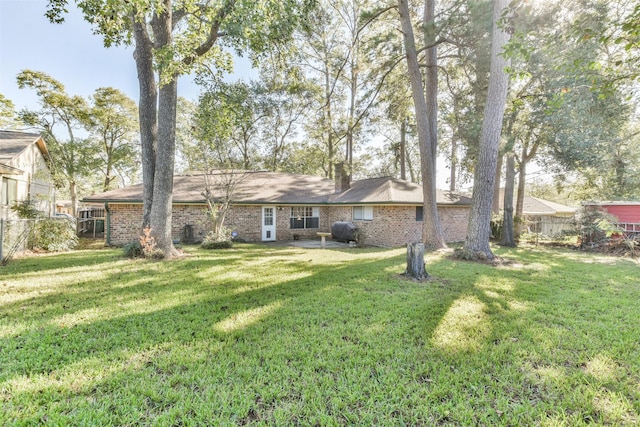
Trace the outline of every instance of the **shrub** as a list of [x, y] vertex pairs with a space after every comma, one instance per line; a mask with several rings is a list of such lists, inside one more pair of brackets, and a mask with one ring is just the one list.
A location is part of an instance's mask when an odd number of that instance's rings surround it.
[[133, 241], [129, 243], [128, 243], [123, 246], [123, 252], [125, 257], [130, 258], [135, 258], [142, 257], [142, 247], [139, 241]]
[[163, 259], [165, 255], [163, 251], [157, 247], [157, 243], [155, 239], [151, 234], [152, 229], [148, 226], [143, 229], [143, 234], [139, 237], [139, 241], [141, 248], [142, 256], [148, 259]]
[[15, 204], [11, 206], [11, 210], [16, 213], [17, 217], [23, 219], [34, 219], [38, 218], [43, 217], [43, 213], [41, 211], [37, 210], [32, 200], [26, 200], [24, 201], [20, 201]]
[[606, 241], [614, 234], [618, 232], [616, 225], [617, 219], [613, 216], [607, 213], [602, 210], [589, 207], [583, 207], [575, 215], [573, 226], [580, 239], [581, 246], [590, 245], [596, 245]]
[[36, 222], [31, 238], [29, 242], [29, 247], [33, 249], [53, 252], [60, 251], [67, 251], [76, 247], [79, 241], [74, 228], [68, 221], [64, 221], [49, 219], [45, 219]]
[[143, 234], [139, 237], [138, 241], [133, 241], [123, 246], [124, 257], [134, 258], [143, 257], [149, 259], [160, 259], [164, 258], [164, 251], [158, 248], [155, 239], [151, 234], [152, 228], [147, 227], [143, 230]]
[[204, 249], [229, 249], [233, 247], [233, 243], [229, 240], [225, 241], [206, 241], [206, 240], [200, 245]]
[[367, 236], [363, 229], [357, 228], [354, 233], [354, 238], [356, 242], [357, 247], [361, 248], [365, 247], [366, 243], [366, 240]]
[[201, 245], [202, 249], [225, 249], [232, 248], [233, 244], [231, 240], [231, 234], [228, 229], [223, 227], [217, 232], [209, 232], [205, 237]]

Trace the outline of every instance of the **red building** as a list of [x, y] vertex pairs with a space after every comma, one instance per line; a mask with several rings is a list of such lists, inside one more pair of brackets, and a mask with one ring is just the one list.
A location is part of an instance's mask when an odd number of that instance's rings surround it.
[[599, 207], [611, 215], [615, 216], [618, 220], [618, 226], [622, 229], [629, 233], [640, 234], [640, 202], [612, 201], [611, 202], [589, 203], [586, 205]]

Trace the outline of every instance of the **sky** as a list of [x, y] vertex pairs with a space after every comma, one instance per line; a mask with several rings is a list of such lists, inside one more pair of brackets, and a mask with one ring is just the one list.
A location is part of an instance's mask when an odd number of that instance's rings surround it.
[[[47, 0], [0, 0], [0, 93], [13, 102], [18, 110], [22, 108], [38, 108], [37, 99], [34, 92], [28, 89], [17, 89], [16, 74], [25, 69], [45, 72], [64, 85], [69, 95], [80, 95], [88, 98], [99, 87], [113, 87], [122, 91], [137, 102], [139, 92], [135, 64], [133, 57], [133, 47], [118, 47], [104, 48], [101, 36], [92, 34], [91, 26], [84, 21], [81, 12], [71, 3], [64, 24], [51, 24], [44, 16], [47, 4]], [[190, 76], [180, 78], [178, 87], [179, 96], [196, 101], [200, 90], [193, 82]], [[249, 78], [253, 75], [248, 60], [240, 58], [236, 64], [235, 78]]]
[[[15, 79], [19, 72], [26, 69], [44, 72], [63, 84], [68, 95], [79, 95], [87, 98], [99, 87], [115, 87], [137, 102], [139, 93], [132, 47], [123, 46], [104, 48], [101, 36], [93, 34], [90, 26], [71, 0], [64, 24], [52, 24], [44, 17], [48, 0], [0, 0], [0, 93], [13, 102], [17, 111], [23, 108], [38, 109], [39, 105], [34, 91], [27, 89], [19, 89]], [[196, 101], [200, 91], [191, 76], [181, 77], [178, 86], [179, 96]], [[248, 59], [236, 58], [235, 72], [228, 80], [243, 79], [247, 80], [256, 76], [256, 71], [252, 70]], [[448, 169], [445, 162], [439, 161], [438, 172], [438, 188], [447, 188]]]

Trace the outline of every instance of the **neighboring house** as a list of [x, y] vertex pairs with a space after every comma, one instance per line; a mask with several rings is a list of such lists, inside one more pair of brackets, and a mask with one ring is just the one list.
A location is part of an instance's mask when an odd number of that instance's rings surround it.
[[640, 236], [640, 202], [624, 201], [609, 201], [607, 202], [590, 202], [584, 203], [585, 207], [599, 208], [611, 215], [615, 216], [618, 222], [617, 225], [628, 234]]
[[52, 215], [55, 209], [54, 200], [55, 195], [53, 181], [49, 167], [50, 156], [46, 145], [41, 135], [14, 131], [0, 131], [0, 176], [1, 180], [0, 199], [0, 218], [5, 219], [15, 218], [16, 214], [10, 208], [18, 202], [30, 200], [34, 203], [36, 208], [47, 215]]
[[[226, 216], [225, 226], [237, 232], [239, 238], [249, 241], [290, 240], [296, 238], [317, 238], [317, 232], [328, 232], [335, 221], [353, 222], [364, 232], [366, 244], [394, 247], [422, 240], [422, 186], [390, 177], [360, 180], [349, 184], [340, 179], [335, 181], [315, 176], [270, 172], [243, 172], [236, 175], [231, 207]], [[138, 239], [142, 215], [142, 185], [136, 185], [84, 198], [84, 202], [105, 203], [108, 244], [120, 245]], [[204, 177], [200, 175], [174, 176], [173, 209], [173, 237], [179, 240], [188, 229], [199, 241], [212, 228], [206, 214], [206, 205], [203, 193], [206, 187]], [[449, 242], [465, 240], [471, 198], [454, 193], [438, 192], [438, 208], [445, 238]], [[208, 181], [220, 183], [229, 177], [228, 173], [221, 172], [210, 176]], [[217, 184], [212, 192], [216, 196], [222, 195], [229, 186]]]
[[[572, 221], [575, 215], [577, 208], [561, 204], [532, 196], [525, 195], [523, 202], [523, 215], [528, 232], [539, 233], [546, 236], [554, 236], [559, 234], [572, 228]], [[503, 210], [503, 190], [501, 190], [500, 205], [500, 209]]]

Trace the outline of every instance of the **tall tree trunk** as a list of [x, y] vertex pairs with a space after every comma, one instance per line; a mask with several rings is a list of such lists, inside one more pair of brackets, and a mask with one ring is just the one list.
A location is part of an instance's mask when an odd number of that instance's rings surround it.
[[464, 246], [464, 251], [479, 254], [491, 260], [494, 256], [490, 248], [489, 242], [491, 231], [490, 225], [494, 185], [502, 123], [504, 114], [509, 79], [505, 69], [508, 63], [502, 54], [504, 45], [508, 42], [508, 34], [498, 27], [502, 11], [508, 4], [509, 0], [494, 0], [493, 17], [493, 28], [489, 85], [484, 115], [480, 149], [475, 169], [472, 205], [469, 219], [467, 235]]
[[427, 107], [427, 118], [429, 129], [429, 141], [433, 155], [431, 162], [430, 172], [435, 183], [438, 140], [437, 132], [438, 128], [437, 124], [438, 110], [438, 78], [435, 15], [435, 0], [425, 0], [424, 13], [424, 38], [425, 44], [428, 48], [425, 54], [425, 63], [426, 67], [425, 74], [425, 96]]
[[176, 104], [177, 98], [177, 76], [173, 76], [172, 80], [161, 87], [159, 92], [158, 129], [158, 145], [155, 176], [153, 190], [153, 203], [150, 217], [151, 221], [152, 233], [156, 239], [158, 247], [165, 253], [165, 257], [171, 257], [175, 255], [175, 250], [172, 241], [172, 202], [175, 147]]
[[[158, 248], [164, 252], [165, 258], [169, 258], [177, 254], [172, 241], [172, 201], [175, 147], [176, 114], [177, 98], [177, 74], [166, 76], [160, 76], [160, 81], [167, 79], [161, 86], [159, 92], [157, 116], [158, 127], [154, 176], [153, 183], [153, 201], [150, 214], [150, 226]], [[170, 46], [172, 42], [172, 9], [171, 0], [164, 0], [164, 7], [161, 13], [155, 17], [153, 24], [156, 41], [160, 46]]]
[[527, 173], [526, 168], [527, 163], [521, 160], [518, 165], [518, 183], [516, 201], [515, 216], [518, 225], [515, 230], [516, 238], [520, 235], [524, 226], [524, 215], [523, 211], [525, 191], [526, 177]]
[[348, 170], [349, 181], [350, 181], [353, 173], [353, 150], [354, 128], [358, 87], [358, 46], [359, 42], [357, 32], [352, 41], [351, 62], [350, 93], [350, 106], [349, 106], [346, 141], [346, 153], [345, 160]]
[[515, 247], [514, 217], [513, 214], [514, 212], [513, 201], [515, 178], [515, 160], [513, 152], [511, 151], [507, 153], [505, 183], [503, 223], [501, 241], [501, 246]]
[[494, 184], [493, 194], [492, 213], [496, 215], [500, 213], [499, 202], [501, 181], [501, 175], [503, 163], [503, 155], [498, 155], [496, 170], [496, 176]]
[[71, 202], [72, 216], [77, 217], [78, 212], [77, 191], [77, 186], [75, 181], [71, 180], [69, 183], [69, 187]]
[[411, 19], [407, 0], [398, 0], [398, 8], [403, 35], [409, 76], [415, 109], [420, 153], [424, 204], [423, 209], [424, 214], [423, 227], [423, 241], [426, 245], [438, 248], [446, 247], [441, 228], [437, 208], [435, 177], [435, 159], [436, 153], [431, 143], [430, 126], [428, 119], [428, 108], [424, 95], [424, 91]]
[[326, 123], [325, 123], [327, 135], [328, 163], [328, 178], [333, 179], [334, 175], [334, 170], [335, 156], [334, 149], [332, 116], [331, 99], [331, 84], [329, 76], [329, 68], [325, 67], [325, 113]]
[[400, 177], [402, 180], [406, 180], [406, 120], [402, 119], [400, 131]]
[[158, 135], [157, 120], [157, 90], [153, 65], [153, 46], [147, 31], [146, 23], [138, 21], [135, 17], [132, 17], [134, 30], [135, 46], [134, 56], [138, 76], [140, 96], [139, 101], [139, 114], [143, 184], [143, 215], [142, 228], [149, 226], [150, 222], [151, 207], [153, 203], [153, 185], [155, 173], [156, 152]]
[[457, 154], [457, 142], [455, 134], [452, 136], [451, 149], [451, 164], [450, 177], [449, 188], [450, 192], [455, 192], [457, 188], [457, 169], [458, 165]]

